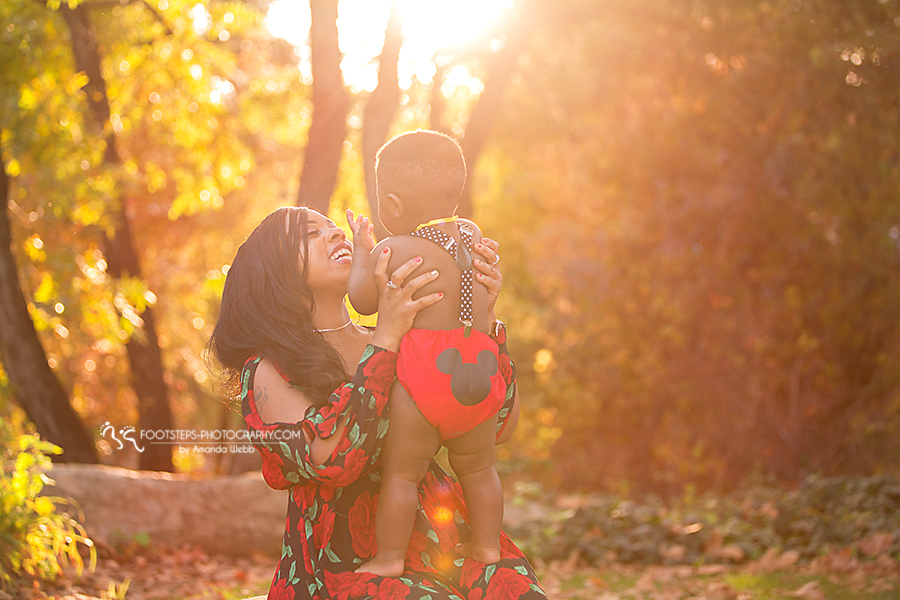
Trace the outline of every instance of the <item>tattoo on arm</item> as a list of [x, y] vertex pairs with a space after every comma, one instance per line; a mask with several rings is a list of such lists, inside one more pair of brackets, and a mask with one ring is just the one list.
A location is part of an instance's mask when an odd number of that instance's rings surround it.
[[254, 400], [256, 405], [257, 413], [259, 414], [268, 400], [268, 393], [265, 387], [257, 386], [254, 391]]

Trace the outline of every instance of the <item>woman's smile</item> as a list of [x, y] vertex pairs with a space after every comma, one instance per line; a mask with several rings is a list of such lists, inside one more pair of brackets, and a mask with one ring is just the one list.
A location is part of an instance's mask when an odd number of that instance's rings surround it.
[[340, 264], [351, 264], [352, 256], [352, 245], [344, 239], [343, 241], [336, 245], [329, 256], [331, 260], [339, 263]]

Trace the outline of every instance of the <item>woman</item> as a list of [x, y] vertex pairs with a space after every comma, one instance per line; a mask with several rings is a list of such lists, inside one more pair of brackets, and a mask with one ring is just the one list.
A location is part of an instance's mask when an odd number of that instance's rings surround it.
[[[343, 231], [321, 214], [304, 208], [282, 208], [267, 216], [240, 247], [227, 276], [218, 322], [209, 344], [231, 379], [231, 390], [240, 395], [245, 422], [263, 459], [263, 474], [270, 487], [291, 490], [282, 555], [268, 598], [314, 598], [342, 600], [355, 598], [507, 600], [545, 597], [529, 564], [505, 535], [502, 540], [502, 561], [489, 566], [461, 557], [454, 548], [468, 540], [467, 512], [458, 485], [434, 462], [420, 488], [420, 505], [403, 575], [397, 579], [353, 572], [374, 553], [374, 519], [380, 481], [377, 463], [388, 424], [387, 398], [395, 376], [396, 352], [417, 311], [441, 299], [437, 293], [413, 300], [416, 291], [438, 276], [432, 272], [408, 279], [422, 259], [412, 259], [387, 276], [388, 253], [378, 257], [379, 319], [374, 330], [354, 325], [344, 302], [352, 249]], [[510, 437], [518, 414], [513, 372], [505, 350], [505, 330], [497, 328], [509, 390], [499, 427], [498, 442]], [[500, 287], [500, 272], [489, 264], [497, 261], [496, 244], [487, 241], [480, 247], [479, 280], [489, 287], [492, 308]], [[357, 235], [372, 235], [367, 218], [351, 224]]]

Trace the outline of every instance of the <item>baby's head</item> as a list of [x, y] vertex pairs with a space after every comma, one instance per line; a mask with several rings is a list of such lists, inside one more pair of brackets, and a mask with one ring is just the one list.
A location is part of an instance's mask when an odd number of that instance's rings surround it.
[[376, 186], [380, 219], [388, 231], [395, 235], [413, 231], [417, 225], [431, 220], [454, 215], [466, 180], [466, 166], [459, 144], [452, 138], [439, 132], [427, 130], [415, 130], [394, 137], [379, 150], [376, 156]]

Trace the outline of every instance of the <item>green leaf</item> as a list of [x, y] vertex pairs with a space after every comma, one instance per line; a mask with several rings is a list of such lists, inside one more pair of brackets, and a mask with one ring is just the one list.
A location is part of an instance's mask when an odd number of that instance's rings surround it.
[[330, 544], [325, 547], [325, 554], [333, 564], [338, 564], [341, 562], [338, 556], [334, 552], [331, 548]]
[[361, 429], [358, 423], [354, 422], [351, 428], [347, 433], [347, 438], [351, 445], [352, 446], [356, 446], [360, 436]]
[[283, 441], [279, 441], [279, 445], [281, 452], [282, 456], [287, 457], [293, 457], [293, 452], [291, 448], [287, 443]]
[[364, 349], [363, 354], [359, 362], [362, 363], [369, 359], [373, 355], [375, 351], [373, 346], [369, 345]]
[[379, 420], [377, 426], [377, 433], [376, 435], [377, 439], [383, 439], [386, 435], [389, 429], [390, 423], [388, 419], [383, 418]]
[[491, 578], [496, 571], [497, 567], [493, 563], [485, 568], [485, 577], [484, 579], [486, 583], [489, 583]]

